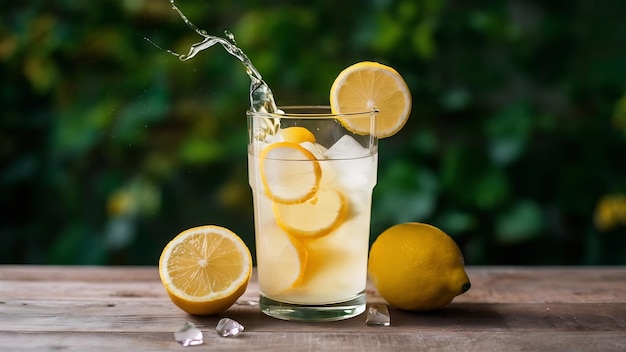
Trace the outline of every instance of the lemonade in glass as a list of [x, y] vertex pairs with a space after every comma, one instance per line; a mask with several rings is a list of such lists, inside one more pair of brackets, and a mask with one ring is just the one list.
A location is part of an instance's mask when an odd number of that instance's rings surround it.
[[352, 132], [345, 127], [348, 123], [375, 128], [376, 111], [369, 111], [341, 114], [332, 114], [329, 107], [287, 107], [280, 113], [248, 112], [249, 142], [248, 150], [249, 180], [253, 192], [256, 241], [256, 250], [261, 310], [267, 314], [282, 319], [317, 321], [343, 319], [362, 313], [365, 308], [365, 292], [372, 192], [376, 183], [377, 165], [377, 137], [366, 131]]
[[233, 34], [227, 31], [225, 38], [211, 35], [192, 24], [178, 7], [170, 0], [172, 7], [187, 25], [204, 39], [194, 44], [186, 55], [166, 50], [183, 61], [189, 60], [204, 50], [219, 45], [242, 63], [250, 79], [250, 107], [247, 113], [249, 182], [253, 193], [256, 251], [261, 310], [268, 315], [289, 320], [322, 321], [347, 319], [365, 311], [365, 300], [372, 192], [376, 182], [378, 149], [378, 139], [392, 136], [403, 127], [409, 116], [412, 104], [410, 91], [403, 79], [393, 68], [376, 62], [365, 61], [351, 65], [339, 73], [330, 90], [330, 106], [307, 106], [278, 108], [271, 90], [245, 53], [237, 46]]

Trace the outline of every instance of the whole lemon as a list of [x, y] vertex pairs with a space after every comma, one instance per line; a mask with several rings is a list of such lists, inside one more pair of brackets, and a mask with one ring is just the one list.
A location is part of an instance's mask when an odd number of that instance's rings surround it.
[[381, 296], [390, 304], [400, 309], [412, 311], [424, 311], [433, 310], [444, 306], [451, 302], [454, 297], [467, 291], [471, 285], [464, 268], [464, 260], [461, 252], [454, 240], [441, 230], [428, 224], [414, 222], [395, 225], [385, 230], [374, 242], [369, 253], [368, 272], [371, 280]]

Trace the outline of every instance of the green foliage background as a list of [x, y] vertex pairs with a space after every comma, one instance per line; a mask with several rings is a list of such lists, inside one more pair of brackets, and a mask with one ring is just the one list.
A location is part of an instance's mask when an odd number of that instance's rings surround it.
[[[392, 224], [408, 221], [429, 222], [447, 231], [459, 244], [469, 264], [626, 264], [626, 201], [619, 201], [626, 190], [626, 1], [523, 1], [395, 0], [290, 2], [273, 0], [219, 1], [181, 0], [176, 3], [197, 26], [218, 35], [228, 28], [272, 88], [280, 104], [327, 104], [329, 87], [340, 70], [357, 61], [376, 60], [396, 68], [405, 78], [413, 94], [413, 111], [409, 123], [398, 135], [380, 141], [379, 179], [374, 195], [372, 238]], [[166, 0], [33, 1], [4, 3], [0, 19], [0, 168], [0, 263], [85, 264], [155, 264], [164, 245], [181, 230], [203, 224], [220, 224], [240, 234], [253, 250], [252, 198], [247, 179], [245, 111], [249, 81], [240, 63], [216, 46], [186, 63], [144, 41], [144, 37], [182, 54], [200, 38], [179, 19]], [[600, 199], [616, 199], [603, 209]]]

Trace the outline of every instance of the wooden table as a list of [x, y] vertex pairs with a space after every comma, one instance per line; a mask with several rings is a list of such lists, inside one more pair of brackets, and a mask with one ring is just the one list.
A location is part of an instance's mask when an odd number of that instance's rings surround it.
[[[468, 272], [473, 287], [441, 311], [425, 314], [409, 313], [391, 309], [392, 325], [388, 327], [366, 327], [364, 315], [339, 322], [317, 323], [288, 322], [267, 317], [255, 306], [237, 304], [219, 316], [201, 317], [189, 316], [170, 303], [162, 287], [155, 267], [74, 267], [42, 266], [0, 266], [0, 351], [342, 351], [613, 351], [626, 351], [626, 267], [469, 267]], [[187, 320], [195, 323], [203, 330], [205, 343], [199, 346], [182, 347], [172, 336]], [[221, 317], [230, 317], [245, 325], [245, 331], [235, 338], [224, 338], [217, 335], [214, 328]], [[243, 299], [256, 300], [257, 283], [254, 277]], [[384, 302], [373, 289], [368, 289], [368, 303]]]

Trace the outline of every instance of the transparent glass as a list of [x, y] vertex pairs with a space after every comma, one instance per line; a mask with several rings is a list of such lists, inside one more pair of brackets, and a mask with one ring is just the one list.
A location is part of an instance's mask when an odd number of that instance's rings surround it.
[[257, 266], [260, 292], [260, 308], [266, 314], [280, 319], [310, 321], [328, 321], [345, 319], [361, 314], [365, 309], [365, 293], [372, 193], [377, 177], [377, 138], [371, 133], [375, 125], [376, 111], [347, 114], [331, 114], [329, 106], [302, 106], [298, 107], [282, 107], [284, 114], [248, 112], [249, 143], [248, 147], [249, 181], [253, 193]]

